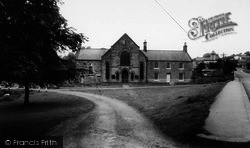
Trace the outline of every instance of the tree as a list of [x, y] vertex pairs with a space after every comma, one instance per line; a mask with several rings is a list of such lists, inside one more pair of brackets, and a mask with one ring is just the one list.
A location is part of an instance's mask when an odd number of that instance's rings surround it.
[[73, 61], [75, 60], [75, 54], [71, 52], [69, 52], [68, 55], [64, 56], [63, 59]]
[[232, 56], [227, 56], [229, 57], [225, 57], [223, 63], [224, 61], [223, 65], [223, 69], [224, 75], [231, 74], [236, 70], [237, 64], [238, 61], [233, 58]]
[[80, 47], [83, 49], [91, 49], [91, 46], [86, 46], [88, 47], [85, 46]]
[[246, 65], [246, 67], [249, 71], [250, 69], [250, 62], [247, 62]]
[[196, 68], [195, 68], [193, 72], [192, 77], [193, 80], [199, 78], [203, 76], [202, 71], [202, 70], [206, 68], [206, 64], [202, 62], [203, 63], [199, 63]]
[[250, 56], [250, 51], [248, 51], [244, 53], [246, 56]]
[[25, 97], [24, 102], [25, 104], [29, 103], [29, 84], [33, 83], [41, 85], [45, 85], [50, 83], [57, 84], [73, 76], [68, 72], [69, 64], [66, 60], [59, 57], [57, 53], [67, 50], [77, 51], [87, 39], [82, 33], [76, 33], [72, 27], [68, 27], [66, 19], [60, 14], [58, 5], [61, 4], [61, 0], [0, 0], [0, 54], [0, 67], [1, 71], [0, 76], [0, 80], [5, 80], [11, 82], [16, 82], [25, 86]]
[[76, 55], [74, 53], [70, 52], [69, 52], [67, 56], [65, 56], [62, 58], [64, 61], [67, 68], [65, 70], [66, 76], [68, 76], [67, 82], [68, 81], [75, 80], [77, 73], [76, 65], [75, 58], [76, 60]]

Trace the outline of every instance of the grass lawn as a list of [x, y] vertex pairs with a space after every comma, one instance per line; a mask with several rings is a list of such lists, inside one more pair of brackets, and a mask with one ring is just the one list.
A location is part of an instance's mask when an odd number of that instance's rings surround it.
[[93, 103], [85, 99], [79, 97], [68, 95], [64, 95], [56, 93], [48, 92], [37, 92], [31, 91], [30, 98], [30, 104], [26, 106], [23, 103], [23, 91], [12, 91], [11, 96], [12, 101], [0, 101], [0, 136], [11, 135], [23, 135], [27, 136], [28, 135], [41, 136], [46, 135], [46, 133], [53, 129], [53, 127], [64, 121], [76, 118], [83, 114], [91, 111], [94, 107]]
[[246, 73], [250, 73], [250, 70], [246, 69], [244, 69], [242, 70]]
[[185, 144], [190, 144], [195, 147], [223, 147], [232, 146], [231, 143], [222, 143], [214, 141], [209, 141], [203, 140], [195, 136], [200, 133], [207, 133], [202, 128], [205, 123], [205, 119], [208, 117], [210, 105], [215, 101], [215, 97], [222, 89], [226, 83], [218, 83], [214, 84], [199, 85], [187, 86], [168, 87], [148, 88], [136, 88], [132, 89], [110, 90], [82, 90], [83, 92], [87, 92], [91, 93], [100, 94], [121, 100], [132, 106], [151, 120], [155, 124], [157, 128], [164, 132], [167, 136], [172, 138], [172, 139]]

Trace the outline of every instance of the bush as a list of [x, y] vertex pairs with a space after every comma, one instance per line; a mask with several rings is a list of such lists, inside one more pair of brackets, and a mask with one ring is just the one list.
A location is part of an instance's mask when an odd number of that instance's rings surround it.
[[2, 97], [6, 94], [12, 94], [12, 91], [7, 89], [3, 89], [5, 90], [0, 90], [0, 97]]
[[223, 77], [202, 77], [198, 78], [194, 80], [193, 81], [198, 84], [206, 84], [220, 82], [224, 82], [227, 80]]
[[200, 102], [206, 97], [202, 94], [198, 94], [198, 95], [191, 96], [190, 95], [186, 101], [186, 103], [191, 103]]
[[246, 67], [249, 71], [250, 67], [250, 62], [247, 62], [246, 65]]
[[186, 85], [193, 84], [191, 82], [174, 82], [175, 85]]
[[10, 94], [6, 93], [8, 94], [6, 94], [2, 97], [3, 99], [3, 101], [12, 101]]

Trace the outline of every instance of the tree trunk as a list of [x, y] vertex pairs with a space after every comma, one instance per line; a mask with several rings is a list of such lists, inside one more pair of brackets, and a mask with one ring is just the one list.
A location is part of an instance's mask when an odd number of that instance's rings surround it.
[[25, 91], [24, 104], [29, 104], [29, 84], [27, 83], [25, 83]]

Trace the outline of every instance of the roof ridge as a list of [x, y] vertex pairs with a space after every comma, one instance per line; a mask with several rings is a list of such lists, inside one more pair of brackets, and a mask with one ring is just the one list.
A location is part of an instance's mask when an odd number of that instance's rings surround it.
[[149, 51], [165, 51], [178, 52], [183, 52], [183, 50], [167, 50], [163, 49], [165, 50], [157, 49], [159, 50], [146, 50]]
[[108, 48], [81, 48], [81, 50], [108, 50]]

